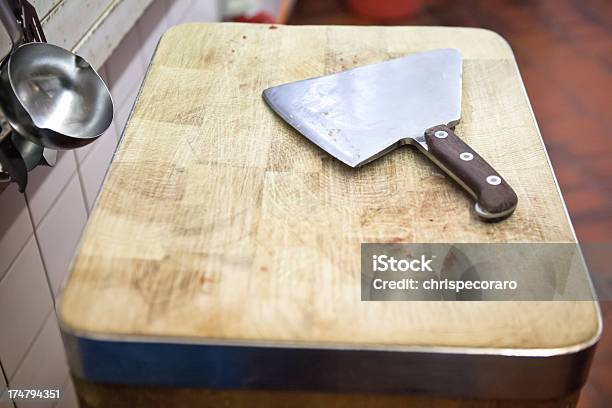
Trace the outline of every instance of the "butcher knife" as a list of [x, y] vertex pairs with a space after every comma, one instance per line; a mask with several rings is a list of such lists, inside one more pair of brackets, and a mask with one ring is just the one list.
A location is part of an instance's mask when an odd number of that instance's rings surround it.
[[269, 88], [263, 91], [264, 100], [281, 117], [300, 133], [330, 154], [351, 167], [360, 167], [404, 144], [414, 145], [470, 194], [476, 200], [475, 211], [483, 220], [494, 221], [502, 220], [513, 213], [518, 200], [514, 191], [497, 171], [454, 133], [453, 128], [461, 120], [462, 58], [457, 49], [436, 49], [324, 76], [302, 80]]

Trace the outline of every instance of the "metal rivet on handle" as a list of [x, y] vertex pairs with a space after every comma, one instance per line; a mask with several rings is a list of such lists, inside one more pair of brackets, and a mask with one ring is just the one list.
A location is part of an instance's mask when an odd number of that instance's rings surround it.
[[442, 139], [447, 137], [448, 135], [449, 134], [445, 131], [441, 130], [437, 131], [434, 134], [435, 137], [438, 138]]
[[501, 179], [499, 176], [493, 175], [491, 175], [486, 178], [487, 183], [491, 185], [497, 185], [501, 184]]
[[460, 159], [464, 161], [470, 161], [473, 159], [474, 155], [468, 152], [464, 152], [459, 155]]

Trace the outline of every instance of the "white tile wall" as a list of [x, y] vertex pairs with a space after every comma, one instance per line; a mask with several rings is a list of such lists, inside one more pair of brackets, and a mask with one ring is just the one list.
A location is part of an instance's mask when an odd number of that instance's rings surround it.
[[186, 14], [193, 8], [194, 3], [200, 3], [202, 0], [164, 0], [166, 4], [167, 9], [166, 18], [167, 22], [170, 27], [184, 22]]
[[212, 15], [216, 21], [220, 19], [219, 5], [216, 1], [186, 0], [182, 0], [187, 3], [187, 7], [185, 7], [185, 11], [178, 21], [179, 24], [194, 22], [205, 21], [209, 21]]
[[88, 210], [92, 209], [93, 205], [101, 186], [107, 170], [107, 166], [111, 159], [116, 149], [118, 141], [117, 133], [114, 124], [94, 148], [92, 153], [80, 165], [80, 172], [83, 183], [83, 188]]
[[[89, 154], [95, 147], [100, 142], [105, 139], [105, 134], [100, 137], [89, 144], [78, 148], [73, 151], [75, 158], [77, 167], [82, 163]], [[111, 128], [115, 128], [112, 125]]]
[[144, 63], [139, 52], [141, 45], [140, 39], [137, 30], [132, 29], [122, 41], [119, 47], [113, 53], [105, 64], [105, 69], [106, 75], [115, 106], [118, 112], [138, 90], [145, 70]]
[[28, 185], [26, 191], [26, 195], [31, 213], [34, 226], [38, 225], [56, 200], [76, 170], [75, 155], [69, 151], [61, 151], [58, 156], [58, 161], [54, 167], [39, 166], [29, 173]]
[[0, 392], [0, 408], [14, 408], [15, 406], [11, 400], [10, 400], [7, 392], [5, 390], [4, 392]]
[[120, 139], [123, 133], [126, 124], [135, 102], [138, 93], [138, 89], [135, 89], [134, 92], [129, 95], [128, 98], [116, 113], [114, 118], [114, 122], [118, 137]]
[[63, 391], [61, 401], [58, 403], [57, 408], [78, 408], [78, 403], [76, 394], [74, 388], [74, 386], [70, 378], [66, 382], [63, 387]]
[[84, 161], [84, 160], [89, 154], [97, 144], [104, 136], [104, 135], [85, 146], [83, 146], [74, 150], [75, 159], [77, 164], [77, 166]]
[[0, 372], [0, 408], [14, 408], [14, 406], [10, 400], [9, 401], [8, 395], [6, 391], [7, 384], [1, 369]]
[[[24, 359], [14, 377], [10, 382], [12, 388], [23, 389], [56, 389], [61, 390], [68, 376], [68, 369], [64, 353], [62, 341], [54, 311], [48, 314], [42, 330]], [[29, 407], [44, 408], [50, 408], [56, 405], [59, 400], [43, 400], [16, 401], [16, 407], [21, 408]]]
[[156, 49], [159, 40], [168, 27], [168, 24], [165, 18], [167, 7], [164, 1], [156, 1], [147, 9], [141, 18], [137, 28], [142, 46], [141, 50], [142, 60], [147, 67]]
[[[0, 194], [0, 366], [12, 387], [26, 386], [37, 388], [51, 386], [63, 389], [63, 399], [47, 405], [63, 408], [72, 408], [78, 406], [68, 373], [55, 317], [53, 296], [59, 293], [89, 212], [99, 191], [105, 174], [130, 112], [151, 57], [163, 32], [171, 26], [185, 22], [218, 20], [217, 1], [189, 0], [156, 0], [152, 4], [108, 59], [100, 71], [112, 92], [115, 104], [115, 120], [111, 129], [97, 141], [89, 146], [70, 152], [63, 152], [55, 168], [38, 168], [31, 174], [25, 197], [18, 193], [14, 184]], [[21, 401], [14, 406], [21, 408], [27, 406]], [[0, 389], [4, 379], [0, 371]], [[7, 406], [0, 400], [0, 408]]]
[[83, 229], [87, 220], [87, 212], [78, 177], [75, 173], [59, 198], [55, 203], [38, 227], [36, 231], [42, 257], [54, 296], [58, 294], [61, 285], [68, 272], [68, 268], [71, 261]]
[[28, 239], [32, 234], [32, 226], [23, 195], [18, 192], [17, 186], [13, 184], [6, 188], [0, 195], [0, 281]]
[[3, 368], [10, 382], [18, 367], [40, 329], [43, 322], [53, 307], [53, 303], [35, 238], [32, 236], [0, 284], [0, 327], [2, 331], [0, 338], [0, 359]]

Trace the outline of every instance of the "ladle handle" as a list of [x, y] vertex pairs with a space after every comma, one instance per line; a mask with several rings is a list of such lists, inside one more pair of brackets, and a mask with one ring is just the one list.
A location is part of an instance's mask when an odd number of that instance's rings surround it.
[[14, 2], [10, 0], [0, 0], [0, 20], [6, 29], [10, 37], [13, 44], [13, 48], [19, 45], [23, 40], [23, 32], [18, 24], [17, 19], [13, 5], [14, 5]]
[[20, 153], [12, 142], [10, 137], [7, 136], [0, 139], [0, 163], [4, 172], [8, 173], [11, 178], [11, 180], [16, 182], [20, 192], [24, 193], [28, 181], [28, 177], [26, 165]]
[[17, 0], [24, 38], [26, 42], [47, 42], [44, 32], [35, 8], [28, 0]]

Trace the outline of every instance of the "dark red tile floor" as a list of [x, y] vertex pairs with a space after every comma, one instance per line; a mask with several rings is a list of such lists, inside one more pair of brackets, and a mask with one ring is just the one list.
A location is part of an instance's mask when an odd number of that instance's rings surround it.
[[[423, 10], [414, 16], [394, 21], [379, 21], [349, 14], [340, 0], [299, 0], [289, 18], [288, 24], [344, 24], [437, 25], [482, 27], [495, 30], [508, 40], [514, 51], [538, 122], [578, 237], [581, 242], [612, 242], [612, 134], [610, 125], [612, 106], [612, 0], [426, 0]], [[603, 301], [602, 306], [605, 330], [596, 355], [588, 382], [583, 391], [579, 407], [584, 408], [612, 406], [612, 302]]]

